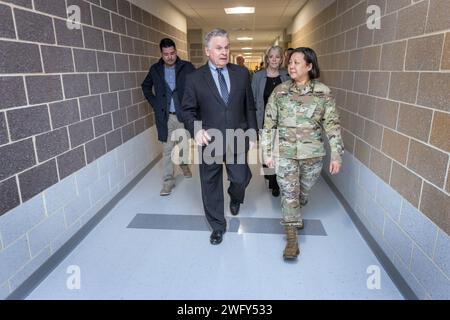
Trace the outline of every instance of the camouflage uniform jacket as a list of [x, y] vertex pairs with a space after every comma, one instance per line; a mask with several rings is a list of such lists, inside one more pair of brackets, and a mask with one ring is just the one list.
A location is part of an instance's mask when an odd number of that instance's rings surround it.
[[[288, 80], [275, 88], [269, 99], [266, 107], [264, 125], [261, 142], [264, 159], [268, 157], [278, 157], [294, 159], [305, 159], [323, 156], [326, 154], [322, 136], [324, 130], [328, 138], [331, 150], [331, 159], [342, 163], [342, 157], [344, 150], [341, 134], [339, 117], [336, 110], [335, 102], [328, 87], [317, 80], [312, 81], [306, 85], [297, 87], [294, 81]], [[274, 143], [278, 141], [278, 146]]]

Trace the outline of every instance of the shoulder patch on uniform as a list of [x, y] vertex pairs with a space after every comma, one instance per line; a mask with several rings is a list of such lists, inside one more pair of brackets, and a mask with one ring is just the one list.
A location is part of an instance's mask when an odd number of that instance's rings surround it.
[[329, 94], [331, 93], [331, 89], [330, 91], [329, 87], [322, 83], [317, 81], [314, 86], [314, 92], [320, 92], [325, 94]]

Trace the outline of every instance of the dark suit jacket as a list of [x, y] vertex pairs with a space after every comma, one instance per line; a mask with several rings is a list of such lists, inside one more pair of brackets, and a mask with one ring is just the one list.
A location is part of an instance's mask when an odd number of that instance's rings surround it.
[[[161, 57], [158, 62], [152, 65], [145, 79], [141, 85], [144, 95], [154, 109], [156, 126], [157, 126], [158, 135], [158, 139], [163, 142], [166, 142], [168, 137], [168, 129], [167, 125], [169, 112], [166, 94], [166, 90], [164, 74], [164, 62]], [[186, 75], [196, 69], [190, 62], [177, 58], [176, 65], [176, 90], [173, 94], [178, 94], [178, 98], [181, 104], [184, 91]], [[180, 106], [175, 105], [178, 120], [182, 122]]]
[[[243, 67], [233, 64], [228, 64], [227, 67], [230, 79], [230, 92], [227, 106], [224, 102], [215, 83], [208, 64], [208, 63], [187, 76], [186, 81], [186, 85], [182, 103], [183, 118], [186, 129], [190, 132], [191, 136], [195, 139], [194, 125], [194, 121], [202, 121], [202, 128], [206, 130], [212, 128], [220, 130], [225, 140], [227, 129], [242, 129], [245, 131], [249, 129], [257, 130], [256, 111], [247, 69]], [[217, 150], [216, 155], [224, 154]], [[222, 150], [226, 150], [225, 141]]]

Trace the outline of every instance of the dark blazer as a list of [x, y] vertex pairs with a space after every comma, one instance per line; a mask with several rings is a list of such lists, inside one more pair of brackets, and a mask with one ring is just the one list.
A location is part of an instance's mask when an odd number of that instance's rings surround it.
[[[145, 79], [141, 85], [144, 95], [154, 109], [155, 119], [158, 135], [158, 140], [166, 143], [168, 136], [168, 127], [167, 125], [169, 112], [167, 99], [164, 75], [164, 62], [161, 57], [158, 62], [152, 65]], [[181, 103], [184, 92], [187, 74], [195, 70], [195, 67], [189, 62], [177, 58], [176, 65], [176, 90], [173, 94], [177, 94], [181, 105]], [[183, 121], [181, 114], [180, 106], [175, 105], [178, 120], [181, 122]]]
[[[224, 102], [215, 83], [208, 64], [208, 63], [187, 76], [185, 91], [182, 102], [183, 118], [186, 129], [190, 131], [191, 137], [195, 138], [194, 125], [194, 121], [202, 121], [202, 128], [206, 130], [212, 128], [220, 130], [225, 140], [226, 133], [226, 129], [254, 129], [256, 133], [257, 126], [255, 106], [247, 69], [237, 65], [228, 63], [227, 67], [230, 79], [230, 92], [227, 106]], [[224, 150], [226, 150], [226, 145], [224, 140]], [[220, 155], [220, 152], [216, 152], [215, 155]]]

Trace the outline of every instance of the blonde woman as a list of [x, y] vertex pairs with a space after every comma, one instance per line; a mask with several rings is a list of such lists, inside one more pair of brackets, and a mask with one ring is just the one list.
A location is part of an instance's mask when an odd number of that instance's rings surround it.
[[[266, 53], [264, 59], [265, 68], [255, 73], [252, 79], [252, 90], [255, 101], [257, 122], [259, 131], [263, 128], [265, 109], [269, 97], [276, 86], [290, 79], [287, 70], [280, 68], [283, 64], [283, 49], [279, 46], [272, 46], [266, 50]], [[272, 191], [273, 196], [278, 197], [280, 193], [275, 174], [270, 175], [265, 175], [265, 177], [269, 182], [269, 187]]]

